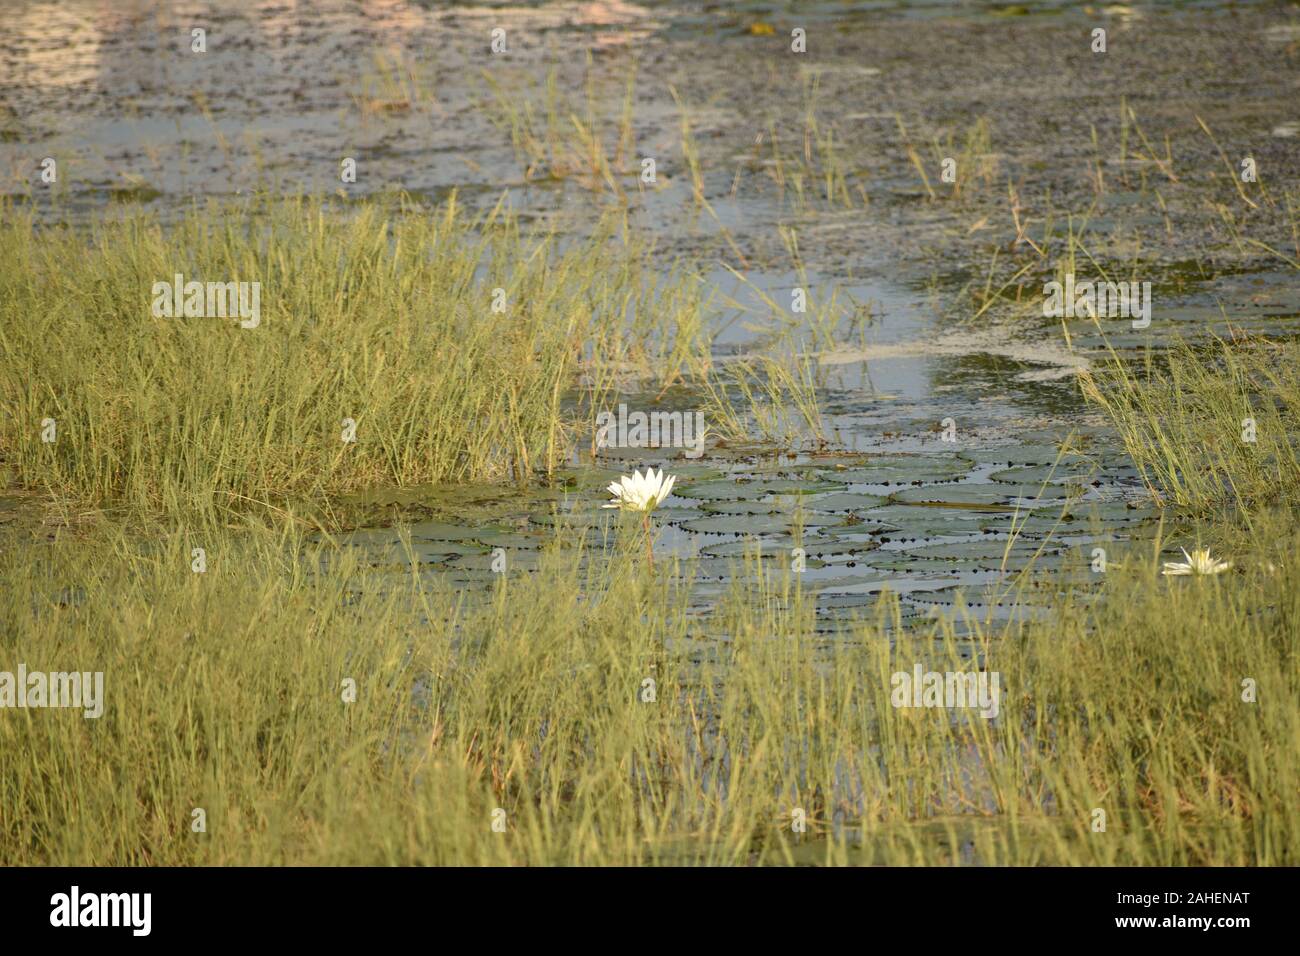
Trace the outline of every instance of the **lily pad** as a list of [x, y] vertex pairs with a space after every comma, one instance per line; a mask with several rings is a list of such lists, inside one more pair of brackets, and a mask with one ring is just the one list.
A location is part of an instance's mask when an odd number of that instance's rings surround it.
[[782, 553], [789, 556], [793, 548], [799, 546], [790, 537], [771, 537], [767, 538], [747, 537], [742, 540], [712, 543], [700, 548], [699, 555], [706, 557], [729, 558], [740, 557], [757, 553], [761, 557], [770, 558]]
[[1035, 466], [1021, 466], [1000, 470], [989, 475], [992, 481], [1026, 486], [1037, 487], [1047, 484], [1064, 484], [1083, 485], [1099, 479], [1099, 474], [1087, 471], [1072, 470], [1069, 466], [1033, 465]]
[[819, 595], [866, 590], [873, 594], [878, 594], [883, 587], [897, 579], [897, 575], [890, 572], [882, 572], [867, 568], [848, 570], [841, 566], [825, 565], [816, 573], [806, 573], [798, 576], [801, 589], [808, 595]]
[[705, 557], [680, 563], [676, 567], [680, 580], [709, 587], [712, 593], [711, 585], [729, 582], [738, 574], [749, 573], [752, 569], [745, 564], [744, 555], [737, 554], [729, 557]]
[[626, 473], [622, 471], [596, 467], [577, 467], [557, 469], [552, 476], [554, 483], [560, 488], [571, 493], [576, 490], [585, 491], [599, 489], [603, 491], [611, 483], [617, 481]]
[[898, 454], [883, 457], [868, 464], [841, 468], [822, 469], [820, 473], [824, 479], [857, 484], [886, 486], [891, 485], [909, 485], [956, 480], [971, 471], [971, 463], [954, 456], [948, 457]]
[[843, 519], [834, 516], [809, 513], [798, 517], [788, 514], [730, 515], [712, 515], [685, 522], [680, 526], [685, 530], [697, 533], [720, 534], [763, 534], [787, 532], [798, 524], [804, 527], [815, 527], [836, 523]]
[[[490, 548], [477, 542], [465, 541], [412, 541], [413, 550], [420, 561], [438, 562], [460, 556], [486, 553]], [[400, 553], [401, 560], [406, 561], [405, 550], [399, 546], [393, 550]]]
[[1012, 504], [1016, 490], [1005, 485], [992, 483], [915, 487], [902, 489], [890, 496], [893, 503], [933, 504], [959, 508], [983, 508], [987, 510], [1016, 510]]
[[530, 522], [539, 526], [552, 528], [567, 527], [578, 529], [598, 529], [604, 531], [611, 530], [618, 525], [618, 512], [614, 509], [605, 509], [596, 507], [587, 510], [575, 511], [558, 511], [547, 513], [541, 513], [530, 516]]
[[857, 541], [837, 539], [826, 539], [819, 537], [805, 539], [801, 546], [804, 550], [806, 556], [820, 560], [826, 560], [847, 556], [864, 556], [869, 552], [879, 548], [879, 543], [872, 541]]
[[1011, 533], [1014, 527], [1016, 533], [1034, 536], [1053, 534], [1060, 536], [1077, 536], [1110, 531], [1127, 536], [1144, 519], [1151, 516], [1151, 509], [1130, 509], [1122, 502], [1088, 502], [1071, 505], [1042, 508], [1026, 514], [986, 516], [979, 521], [981, 531]]
[[818, 512], [858, 512], [881, 506], [889, 501], [885, 496], [845, 492], [841, 492], [814, 498], [807, 502], [807, 507]]
[[885, 540], [908, 540], [975, 533], [979, 519], [987, 516], [986, 512], [925, 506], [921, 505], [889, 504], [863, 513], [861, 524], [835, 527], [831, 533], [841, 535], [869, 531]]
[[771, 495], [814, 494], [844, 490], [846, 486], [841, 483], [817, 480], [777, 479], [755, 481], [723, 480], [695, 483], [674, 488], [674, 493], [682, 497], [698, 500], [751, 500]]
[[841, 593], [821, 594], [817, 595], [817, 603], [819, 610], [826, 608], [873, 608], [879, 600], [879, 592], [874, 593], [866, 592]]
[[988, 583], [971, 585], [955, 585], [927, 592], [918, 592], [905, 595], [908, 600], [920, 605], [955, 605], [960, 591], [962, 603], [970, 607], [990, 607], [1008, 609], [1022, 608], [1043, 609], [1050, 607], [1056, 600], [1067, 598], [1072, 601], [1089, 600], [1094, 597], [1082, 590], [1053, 587], [1030, 591], [1018, 588], [1008, 588], [1005, 584]]
[[892, 629], [896, 623], [905, 628], [924, 622], [925, 616], [921, 609], [911, 605], [899, 604], [896, 608], [879, 606], [878, 598], [866, 606], [850, 605], [845, 606], [827, 605], [818, 605], [814, 627], [817, 633], [832, 635], [850, 632], [857, 627]]
[[1115, 501], [1106, 502], [1092, 501], [1077, 501], [1069, 504], [1037, 509], [1031, 513], [1036, 517], [1047, 517], [1054, 518], [1064, 515], [1064, 520], [1071, 522], [1091, 522], [1095, 520], [1104, 523], [1145, 521], [1157, 516], [1158, 510], [1150, 503]]
[[886, 569], [911, 569], [933, 562], [944, 568], [966, 570], [1017, 571], [1030, 566], [1041, 567], [1060, 563], [1060, 549], [1049, 547], [1039, 550], [1037, 542], [1015, 542], [1008, 548], [1006, 541], [977, 540], [967, 542], [942, 543], [911, 548], [876, 552], [869, 561], [872, 567]]
[[698, 511], [708, 514], [735, 515], [758, 515], [787, 513], [789, 510], [782, 501], [768, 498], [753, 500], [725, 501], [704, 501]]
[[[538, 568], [540, 561], [540, 556], [537, 551], [505, 549], [505, 565], [506, 573], [520, 571], [532, 571]], [[457, 571], [469, 570], [493, 572], [493, 563], [500, 556], [490, 553], [467, 555], [456, 558], [452, 563], [452, 570]]]
[[474, 540], [491, 548], [500, 547], [508, 549], [539, 549], [553, 539], [543, 534], [504, 530], [490, 530], [479, 533]]
[[677, 460], [697, 457], [694, 447], [689, 448], [673, 446], [649, 447], [608, 446], [597, 448], [595, 453], [597, 460], [625, 462], [628, 468], [650, 465], [657, 467], [661, 464], [671, 463], [675, 465]]
[[1041, 550], [1047, 553], [1059, 553], [1060, 548], [1045, 547], [1037, 543], [1031, 544], [1001, 541], [974, 540], [967, 542], [936, 543], [908, 550], [909, 557], [943, 561], [956, 559], [963, 560], [976, 560], [999, 559], [1005, 554], [1015, 554], [1021, 552], [1031, 554]]
[[385, 545], [376, 545], [340, 551], [331, 556], [327, 563], [336, 563], [344, 558], [345, 553], [351, 553], [360, 564], [372, 567], [383, 568], [408, 567], [413, 560], [423, 563], [440, 563], [460, 556], [483, 553], [489, 549], [471, 541], [442, 542], [418, 540], [411, 541], [409, 548], [401, 542], [394, 540]]
[[411, 525], [409, 530], [412, 538], [419, 538], [428, 540], [445, 541], [465, 540], [475, 538], [482, 530], [460, 525], [437, 521], [426, 521], [417, 523]]
[[1080, 455], [1062, 452], [1057, 446], [1048, 444], [1023, 444], [977, 449], [964, 449], [958, 452], [961, 457], [975, 463], [1002, 465], [1008, 467], [1036, 465], [1051, 465], [1059, 462], [1059, 468], [1077, 466], [1087, 462], [1086, 458]]

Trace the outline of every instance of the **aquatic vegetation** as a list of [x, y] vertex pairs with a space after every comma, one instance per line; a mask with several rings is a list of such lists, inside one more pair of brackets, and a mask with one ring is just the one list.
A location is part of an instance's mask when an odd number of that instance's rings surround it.
[[655, 185], [642, 179], [633, 186], [631, 179], [644, 171], [641, 166], [634, 166], [636, 138], [633, 122], [633, 97], [637, 83], [635, 66], [629, 68], [623, 81], [623, 93], [616, 125], [611, 129], [605, 129], [611, 118], [606, 116], [589, 52], [587, 56], [587, 76], [582, 103], [575, 102], [561, 89], [556, 68], [547, 70], [540, 97], [531, 76], [515, 76], [509, 84], [486, 69], [481, 74], [489, 95], [478, 103], [480, 109], [499, 130], [507, 131], [526, 180], [575, 181], [596, 194], [608, 193], [626, 205], [629, 191]]
[[1293, 342], [1217, 341], [1205, 349], [1178, 342], [1166, 353], [1145, 352], [1136, 368], [1112, 351], [1109, 360], [1080, 380], [1085, 398], [1109, 415], [1144, 483], [1157, 499], [1198, 514], [1238, 510], [1248, 513], [1296, 498], [1300, 483], [1300, 346]]
[[[593, 385], [593, 403], [623, 382], [676, 377], [708, 350], [700, 300], [688, 275], [674, 273], [611, 220], [584, 243], [562, 243], [551, 233], [526, 230], [502, 205], [483, 216], [468, 216], [453, 197], [436, 211], [408, 206], [393, 213], [376, 203], [332, 212], [322, 200], [265, 200], [238, 207], [199, 207], [169, 227], [147, 212], [73, 232], [42, 227], [15, 208], [0, 225], [0, 256], [12, 265], [0, 275], [0, 451], [17, 483], [67, 498], [172, 516], [282, 507], [290, 500], [317, 500], [368, 487], [436, 482], [543, 480], [585, 440], [596, 409], [583, 401], [583, 382]], [[261, 295], [259, 320], [153, 315], [157, 286], [177, 274], [215, 284], [258, 282]]]
[[[374, 570], [324, 541], [311, 545], [298, 523], [235, 529], [187, 528], [147, 541], [105, 522], [44, 544], [0, 547], [0, 609], [19, 663], [50, 668], [75, 635], [81, 669], [104, 673], [104, 713], [9, 711], [0, 723], [0, 855], [10, 864], [401, 864], [906, 863], [1296, 865], [1300, 836], [1300, 719], [1292, 625], [1300, 616], [1300, 579], [1280, 555], [1295, 550], [1294, 530], [1269, 523], [1276, 572], [1218, 588], [1162, 588], [1155, 553], [1142, 560], [1143, 574], [1104, 574], [1104, 600], [1084, 605], [1061, 593], [1037, 599], [1052, 615], [1040, 621], [962, 624], [962, 595], [936, 595], [937, 616], [886, 593], [818, 598], [800, 574], [736, 557], [737, 577], [703, 621], [692, 608], [689, 565], [652, 577], [635, 561], [582, 561], [583, 547], [542, 550], [537, 570], [503, 579], [481, 602], [436, 583], [435, 575]], [[895, 707], [890, 675], [914, 671], [967, 672], [1000, 674], [999, 714]], [[832, 641], [814, 625], [819, 609], [839, 617]], [[206, 573], [192, 573], [190, 552], [201, 545], [210, 556]], [[194, 809], [205, 811], [206, 833], [191, 832]], [[1105, 835], [1092, 829], [1097, 808], [1110, 820]], [[1249, 678], [1259, 702], [1242, 697]]]

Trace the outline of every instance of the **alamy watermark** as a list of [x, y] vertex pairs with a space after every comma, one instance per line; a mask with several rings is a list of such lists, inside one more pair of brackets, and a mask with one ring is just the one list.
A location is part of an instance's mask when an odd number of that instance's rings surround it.
[[153, 296], [152, 313], [155, 318], [241, 318], [241, 328], [252, 329], [260, 326], [260, 281], [202, 282], [194, 280], [185, 283], [183, 274], [176, 273], [173, 282], [161, 281], [153, 284], [151, 292]]
[[82, 708], [84, 718], [97, 719], [102, 715], [104, 703], [104, 672], [56, 672], [34, 671], [29, 673], [25, 664], [19, 664], [17, 672], [0, 671], [0, 708]]
[[129, 927], [135, 937], [150, 936], [152, 893], [102, 893], [82, 892], [79, 886], [73, 885], [68, 893], [56, 893], [51, 898], [50, 925], [54, 927]]
[[996, 718], [1000, 709], [1000, 672], [946, 672], [926, 671], [921, 663], [917, 663], [911, 673], [904, 671], [895, 672], [891, 679], [891, 703], [896, 708], [961, 708], [978, 709], [981, 717], [988, 719]]
[[603, 411], [597, 414], [596, 448], [653, 448], [670, 447], [687, 449], [684, 454], [688, 458], [698, 458], [704, 453], [705, 431], [703, 412], [628, 411], [626, 404], [620, 403], [617, 412]]
[[1042, 289], [1045, 297], [1043, 315], [1050, 318], [1131, 318], [1133, 329], [1145, 329], [1151, 324], [1151, 282], [1097, 282], [1090, 280], [1076, 282], [1073, 273], [1066, 273], [1064, 284], [1055, 280], [1045, 283]]

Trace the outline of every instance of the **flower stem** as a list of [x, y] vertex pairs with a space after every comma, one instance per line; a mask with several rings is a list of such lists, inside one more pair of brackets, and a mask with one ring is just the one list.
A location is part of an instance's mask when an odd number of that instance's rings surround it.
[[643, 527], [645, 536], [647, 560], [648, 566], [652, 573], [654, 568], [653, 551], [651, 532], [650, 515], [647, 511], [643, 517]]

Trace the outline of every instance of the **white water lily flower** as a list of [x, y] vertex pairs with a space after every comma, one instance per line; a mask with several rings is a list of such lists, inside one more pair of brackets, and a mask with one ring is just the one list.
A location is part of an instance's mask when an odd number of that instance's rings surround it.
[[610, 483], [608, 489], [615, 499], [602, 507], [649, 513], [668, 497], [676, 480], [676, 476], [667, 476], [661, 471], [657, 474], [653, 468], [648, 468], [644, 477], [638, 470], [631, 476], [622, 476], [618, 482]]
[[1186, 550], [1182, 549], [1187, 562], [1165, 562], [1162, 573], [1166, 575], [1209, 575], [1216, 574], [1229, 570], [1232, 566], [1231, 562], [1220, 561], [1211, 557], [1208, 549], [1195, 549], [1189, 554]]

